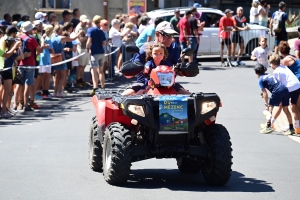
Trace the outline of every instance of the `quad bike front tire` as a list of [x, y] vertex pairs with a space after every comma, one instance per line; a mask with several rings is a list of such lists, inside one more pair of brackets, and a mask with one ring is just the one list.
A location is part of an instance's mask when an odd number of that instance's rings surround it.
[[120, 185], [127, 182], [129, 176], [131, 164], [131, 134], [129, 130], [125, 126], [120, 123], [115, 122], [111, 124], [106, 128], [105, 133], [103, 145], [103, 172], [105, 181], [112, 185]]
[[201, 169], [201, 163], [194, 160], [189, 159], [189, 158], [182, 157], [180, 158], [176, 158], [177, 162], [178, 169], [182, 172], [185, 173], [198, 173]]
[[93, 116], [90, 128], [89, 143], [89, 163], [90, 167], [93, 171], [102, 172], [102, 146], [98, 136], [98, 132], [97, 131], [98, 127], [97, 122], [97, 118]]
[[207, 126], [204, 130], [204, 136], [206, 140], [207, 144], [209, 148], [209, 155], [202, 169], [203, 178], [208, 184], [216, 186], [222, 186], [226, 184], [229, 180], [231, 175], [232, 157], [232, 151], [230, 138], [229, 134], [227, 130], [223, 125], [217, 124]]

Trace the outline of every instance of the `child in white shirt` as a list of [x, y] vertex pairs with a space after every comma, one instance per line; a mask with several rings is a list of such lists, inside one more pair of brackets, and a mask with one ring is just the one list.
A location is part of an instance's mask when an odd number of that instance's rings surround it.
[[267, 46], [267, 38], [263, 36], [262, 36], [259, 38], [260, 42], [259, 40], [260, 47], [255, 48], [252, 52], [251, 59], [253, 60], [257, 60], [258, 65], [259, 64], [262, 64], [265, 68], [266, 70], [269, 65], [268, 59], [269, 58], [267, 57], [272, 55], [272, 51]]

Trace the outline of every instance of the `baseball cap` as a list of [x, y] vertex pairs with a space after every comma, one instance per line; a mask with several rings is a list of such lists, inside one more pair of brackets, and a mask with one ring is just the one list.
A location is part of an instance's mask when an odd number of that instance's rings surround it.
[[6, 38], [6, 41], [17, 41], [16, 38], [10, 36]]
[[177, 12], [180, 12], [180, 9], [178, 8], [174, 10], [175, 14]]
[[8, 28], [7, 26], [6, 33], [9, 35], [13, 33], [17, 33], [18, 31], [18, 29], [17, 28], [13, 26], [9, 26]]
[[21, 26], [24, 22], [25, 21], [20, 21], [19, 23], [18, 21], [17, 27], [20, 28]]
[[224, 13], [227, 14], [227, 13], [231, 13], [231, 14], [235, 12], [230, 9], [226, 9]]
[[22, 23], [22, 25], [21, 25], [24, 31], [25, 32], [29, 32], [30, 31], [34, 28], [33, 24], [29, 21], [25, 21], [27, 22]]
[[39, 24], [43, 24], [42, 21], [39, 20], [35, 20], [33, 23], [34, 26], [38, 26]]
[[157, 25], [157, 26], [155, 31], [158, 32], [158, 31], [162, 31], [168, 34], [178, 34], [174, 29], [173, 25], [169, 22], [165, 21], [162, 22]]
[[187, 10], [185, 13], [185, 15], [192, 15], [192, 11], [191, 10]]
[[80, 21], [84, 22], [84, 23], [88, 21], [89, 20], [87, 16], [85, 15], [81, 15], [80, 17]]
[[35, 14], [35, 19], [40, 19], [48, 15], [46, 13], [38, 12]]
[[193, 7], [202, 7], [202, 5], [198, 3], [195, 3], [194, 2]]

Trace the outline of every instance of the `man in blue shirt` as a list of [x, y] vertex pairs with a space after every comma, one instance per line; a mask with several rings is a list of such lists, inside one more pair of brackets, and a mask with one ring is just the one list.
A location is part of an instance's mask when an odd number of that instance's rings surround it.
[[[164, 21], [157, 25], [155, 35], [156, 37], [154, 42], [149, 42], [144, 44], [140, 49], [140, 50], [139, 54], [135, 54], [131, 60], [132, 62], [141, 63], [145, 64], [146, 62], [145, 57], [146, 59], [146, 54], [145, 50], [148, 44], [151, 44], [155, 42], [159, 42], [165, 45], [168, 51], [168, 57], [166, 61], [173, 65], [175, 65], [179, 62], [181, 62], [180, 55], [180, 50], [175, 42], [173, 42], [173, 36], [174, 34], [178, 34], [174, 29], [173, 25], [170, 22]], [[122, 95], [130, 95], [135, 93], [139, 91], [144, 86], [139, 83], [134, 83], [133, 85], [129, 87], [126, 91], [124, 91]], [[191, 94], [183, 88], [180, 84], [176, 83], [175, 82], [174, 89], [180, 94]]]
[[[288, 119], [291, 131], [294, 131], [291, 113], [290, 113], [288, 108], [290, 95], [289, 94], [288, 88], [272, 75], [268, 74], [265, 73], [266, 69], [265, 68], [262, 64], [257, 64], [254, 69], [257, 76], [258, 76], [259, 80], [258, 79], [258, 84], [263, 94], [263, 97], [265, 101], [266, 109], [272, 112], [272, 117], [267, 121], [267, 125], [264, 129], [259, 132], [264, 133], [269, 133], [273, 131], [274, 123], [279, 115], [280, 115], [281, 110], [281, 106]], [[268, 100], [268, 95], [267, 90], [269, 90], [272, 94], [269, 101]]]
[[272, 18], [270, 22], [270, 35], [273, 36], [273, 23], [275, 16], [281, 13], [283, 13], [281, 19], [282, 17], [281, 23], [282, 23], [280, 27], [281, 27], [281, 31], [275, 33], [275, 53], [278, 54], [278, 46], [281, 40], [282, 41], [286, 41], [288, 40], [285, 23], [286, 23], [289, 25], [291, 25], [293, 22], [296, 16], [295, 13], [292, 17], [292, 18], [291, 22], [288, 18], [288, 15], [284, 12], [286, 9], [286, 5], [282, 0], [279, 4], [279, 10], [275, 12], [272, 14]]
[[156, 17], [154, 24], [151, 24], [147, 26], [144, 30], [139, 36], [136, 41], [136, 45], [139, 47], [141, 47], [144, 43], [154, 41], [155, 39], [155, 30], [157, 25], [163, 21], [163, 18], [159, 17], [157, 19]]
[[104, 33], [100, 28], [100, 22], [102, 18], [98, 15], [95, 15], [93, 19], [93, 24], [94, 26], [88, 29], [87, 32], [87, 36], [88, 38], [86, 46], [86, 51], [91, 53], [91, 65], [92, 71], [91, 69], [93, 84], [93, 89], [90, 94], [90, 95], [94, 95], [95, 91], [98, 87], [98, 82], [100, 78], [100, 83], [103, 90], [105, 86], [105, 75], [103, 69], [105, 58], [103, 45], [104, 47], [106, 44], [106, 38]]

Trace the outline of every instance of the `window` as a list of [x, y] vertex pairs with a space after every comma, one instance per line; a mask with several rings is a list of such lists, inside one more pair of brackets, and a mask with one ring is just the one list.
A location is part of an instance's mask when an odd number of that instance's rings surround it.
[[204, 21], [205, 21], [205, 27], [219, 27], [219, 24], [220, 18], [223, 16], [218, 14], [212, 13], [202, 13], [200, 20], [201, 22]]
[[70, 9], [71, 1], [72, 0], [39, 0], [39, 6], [40, 8], [57, 9]]

